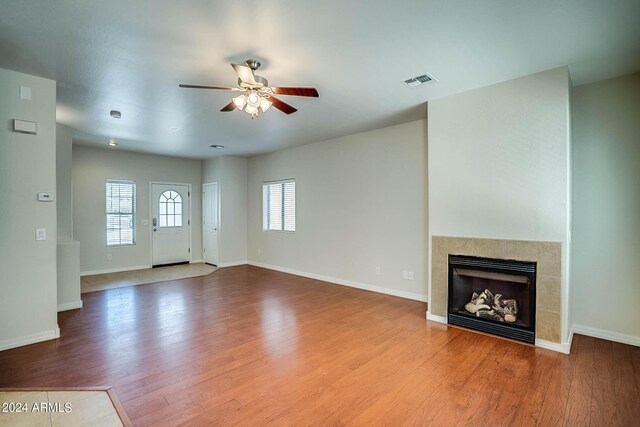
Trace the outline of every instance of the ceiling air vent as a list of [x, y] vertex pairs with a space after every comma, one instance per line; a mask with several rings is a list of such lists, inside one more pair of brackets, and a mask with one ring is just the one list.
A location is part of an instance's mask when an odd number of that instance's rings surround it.
[[410, 87], [414, 87], [422, 85], [432, 81], [435, 81], [435, 79], [427, 74], [423, 74], [425, 75], [418, 76], [404, 81], [404, 84]]

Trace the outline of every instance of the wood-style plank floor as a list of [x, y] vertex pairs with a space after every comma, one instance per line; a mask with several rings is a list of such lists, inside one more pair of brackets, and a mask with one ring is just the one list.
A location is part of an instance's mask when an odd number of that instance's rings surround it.
[[571, 426], [640, 425], [640, 348], [576, 335], [570, 356], [506, 341], [425, 321], [426, 304], [326, 283], [249, 266], [222, 269], [208, 276], [84, 294], [84, 309], [60, 313], [61, 339], [0, 352], [0, 387], [112, 386], [134, 425], [426, 425]]

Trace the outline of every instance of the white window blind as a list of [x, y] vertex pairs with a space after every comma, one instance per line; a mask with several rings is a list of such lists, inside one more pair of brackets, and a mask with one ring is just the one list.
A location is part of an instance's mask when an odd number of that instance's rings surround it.
[[263, 230], [289, 231], [295, 231], [296, 224], [295, 197], [295, 180], [287, 180], [285, 181], [270, 182], [263, 184]]
[[134, 181], [112, 180], [107, 180], [106, 185], [106, 241], [108, 246], [130, 245], [135, 244], [135, 201], [136, 185]]

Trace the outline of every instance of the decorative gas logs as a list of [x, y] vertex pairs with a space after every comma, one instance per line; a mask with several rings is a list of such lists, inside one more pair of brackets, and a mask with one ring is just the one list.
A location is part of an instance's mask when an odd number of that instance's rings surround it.
[[474, 314], [478, 317], [485, 318], [501, 322], [514, 323], [517, 319], [518, 307], [515, 299], [503, 299], [502, 294], [493, 294], [486, 288], [482, 293], [478, 294], [474, 292], [470, 302], [465, 305], [465, 309], [470, 313]]

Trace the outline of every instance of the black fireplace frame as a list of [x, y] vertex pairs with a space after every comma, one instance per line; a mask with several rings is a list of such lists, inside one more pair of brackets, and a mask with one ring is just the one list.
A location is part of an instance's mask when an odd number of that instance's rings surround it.
[[[535, 344], [536, 284], [537, 263], [533, 262], [487, 258], [448, 254], [448, 300], [447, 311], [449, 324], [495, 335], [532, 344]], [[453, 274], [455, 268], [470, 268], [485, 271], [529, 277], [529, 310], [531, 321], [528, 327], [513, 324], [509, 324], [489, 319], [476, 317], [472, 314], [453, 312], [452, 308], [453, 302]]]

